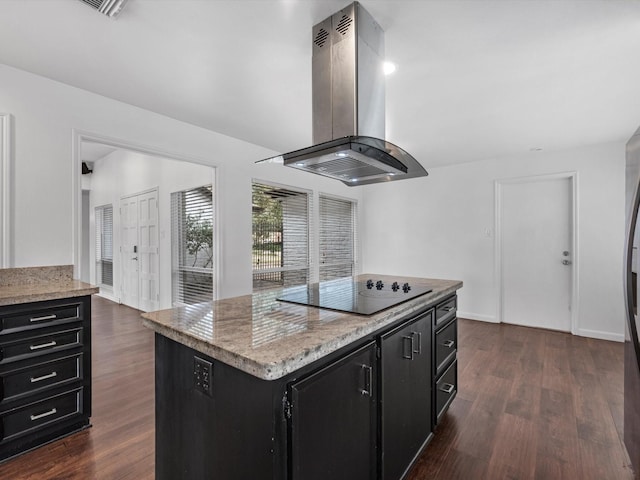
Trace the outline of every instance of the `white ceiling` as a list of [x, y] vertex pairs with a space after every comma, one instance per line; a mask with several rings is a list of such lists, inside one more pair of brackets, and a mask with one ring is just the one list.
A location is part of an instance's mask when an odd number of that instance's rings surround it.
[[[387, 58], [397, 64], [399, 70], [387, 79], [387, 138], [413, 154], [426, 167], [526, 153], [535, 147], [551, 150], [601, 142], [626, 140], [640, 123], [640, 0], [424, 0], [360, 1], [385, 30]], [[0, 0], [0, 62], [282, 152], [304, 147], [311, 143], [311, 26], [348, 4], [350, 0], [129, 0], [119, 17], [114, 21], [76, 0]]]

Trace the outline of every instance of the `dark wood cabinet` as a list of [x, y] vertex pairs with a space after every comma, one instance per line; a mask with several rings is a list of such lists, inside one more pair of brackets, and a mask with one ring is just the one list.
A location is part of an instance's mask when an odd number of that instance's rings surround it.
[[291, 416], [291, 480], [371, 480], [377, 477], [377, 456], [376, 443], [377, 421], [377, 376], [376, 345], [371, 342], [351, 354], [290, 386]]
[[19, 304], [0, 307], [0, 457], [1, 461], [88, 426], [91, 413], [91, 301], [90, 296]]
[[457, 319], [456, 315], [457, 307], [457, 297], [453, 296], [438, 304], [435, 309], [435, 316], [432, 330], [433, 340], [433, 391], [432, 395], [433, 407], [433, 422], [434, 428], [440, 421], [442, 417], [457, 394]]
[[[156, 479], [161, 480], [199, 480], [210, 479], [233, 480], [401, 480], [432, 437], [436, 422], [446, 411], [457, 391], [457, 366], [456, 298], [453, 294], [437, 304], [427, 304], [420, 310], [378, 330], [363, 336], [354, 342], [278, 379], [268, 380], [261, 379], [156, 333]], [[197, 380], [198, 361], [211, 365], [210, 390], [203, 391]]]
[[454, 320], [450, 320], [448, 324], [436, 331], [435, 336], [434, 348], [435, 352], [435, 376], [438, 377], [453, 360], [456, 356], [457, 350], [457, 322]]
[[432, 434], [431, 391], [431, 324], [434, 312], [430, 310], [417, 318], [381, 336], [381, 413], [381, 445], [382, 449], [381, 464], [383, 480], [398, 480], [404, 476], [416, 457], [422, 450], [430, 439]]
[[432, 433], [431, 385], [431, 328], [434, 311], [430, 310], [415, 319], [381, 336], [381, 467], [383, 480], [397, 480], [403, 477], [408, 469], [430, 439]]

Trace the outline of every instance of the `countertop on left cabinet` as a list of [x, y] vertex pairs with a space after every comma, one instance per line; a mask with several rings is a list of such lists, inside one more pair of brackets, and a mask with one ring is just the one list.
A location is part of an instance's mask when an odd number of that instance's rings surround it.
[[99, 289], [92, 285], [73, 279], [73, 266], [69, 265], [61, 266], [31, 267], [0, 269], [0, 306], [83, 296], [98, 293]]
[[91, 294], [99, 292], [97, 287], [72, 279], [73, 266], [54, 266], [0, 269], [0, 462], [88, 427], [91, 415]]

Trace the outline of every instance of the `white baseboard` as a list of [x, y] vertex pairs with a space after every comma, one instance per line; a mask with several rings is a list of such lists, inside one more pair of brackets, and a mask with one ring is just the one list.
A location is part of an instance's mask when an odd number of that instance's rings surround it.
[[100, 292], [96, 294], [96, 295], [106, 299], [112, 301], [116, 303], [119, 303], [119, 301], [111, 292], [107, 292], [102, 290]]
[[[619, 334], [610, 332], [586, 329], [578, 329], [575, 335], [591, 338], [611, 341], [620, 342], [624, 342], [625, 340], [624, 334]], [[457, 317], [467, 319], [481, 321], [491, 323], [499, 323], [495, 316], [458, 311], [457, 313]]]
[[490, 315], [476, 314], [467, 312], [457, 311], [457, 317], [462, 318], [480, 321], [491, 323], [498, 323], [496, 317]]
[[624, 334], [620, 334], [602, 331], [593, 330], [585, 329], [578, 329], [575, 335], [592, 338], [620, 342], [624, 342], [625, 340]]

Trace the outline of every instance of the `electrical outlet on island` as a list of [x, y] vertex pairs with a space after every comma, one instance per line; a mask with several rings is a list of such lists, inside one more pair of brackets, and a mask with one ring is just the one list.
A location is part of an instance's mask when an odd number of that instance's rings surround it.
[[197, 356], [194, 356], [194, 367], [193, 371], [194, 379], [194, 385], [195, 389], [209, 396], [212, 396], [212, 378], [213, 374], [212, 367], [213, 367], [212, 363]]

